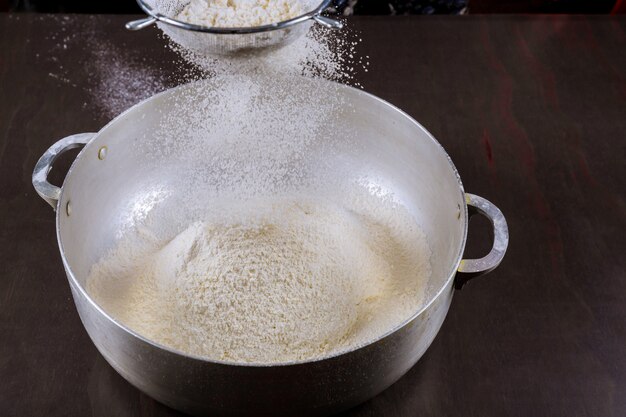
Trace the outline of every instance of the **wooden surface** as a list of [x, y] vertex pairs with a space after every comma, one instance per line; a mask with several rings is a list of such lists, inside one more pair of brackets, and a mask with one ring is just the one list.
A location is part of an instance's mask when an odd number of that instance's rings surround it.
[[[350, 26], [362, 32], [362, 54], [370, 56], [370, 71], [360, 75], [366, 89], [410, 113], [438, 138], [460, 171], [466, 190], [484, 196], [500, 206], [509, 222], [511, 241], [504, 263], [490, 275], [474, 280], [456, 295], [442, 330], [422, 360], [402, 379], [383, 394], [345, 414], [349, 416], [626, 416], [626, 201], [626, 19], [606, 17], [473, 17], [354, 18]], [[179, 65], [153, 29], [130, 34], [123, 29], [124, 17], [0, 15], [0, 352], [0, 416], [165, 416], [178, 414], [143, 395], [114, 372], [91, 344], [75, 310], [56, 244], [53, 210], [33, 192], [30, 177], [36, 160], [51, 143], [69, 134], [98, 130], [111, 118], [116, 89], [134, 87], [118, 83], [131, 70], [118, 67], [121, 62], [149, 75], [162, 74], [166, 86]], [[470, 226], [468, 255], [479, 256], [489, 247], [485, 222], [477, 221]], [[52, 182], [60, 183], [72, 156], [65, 157], [53, 171]], [[97, 44], [113, 50], [114, 55], [93, 54]]]

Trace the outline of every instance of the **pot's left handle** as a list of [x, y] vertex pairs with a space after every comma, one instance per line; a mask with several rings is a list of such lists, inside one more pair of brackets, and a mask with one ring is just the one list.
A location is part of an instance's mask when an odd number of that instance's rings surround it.
[[56, 210], [57, 203], [61, 194], [61, 188], [50, 184], [47, 179], [49, 173], [56, 159], [64, 152], [71, 149], [83, 146], [89, 142], [97, 133], [82, 133], [66, 137], [53, 144], [40, 158], [35, 166], [32, 176], [32, 183], [39, 196], [47, 202]]
[[479, 259], [462, 259], [458, 268], [455, 280], [455, 288], [460, 289], [466, 282], [475, 277], [488, 273], [497, 267], [503, 259], [509, 243], [509, 238], [508, 225], [502, 212], [494, 204], [487, 200], [474, 194], [466, 193], [465, 198], [470, 216], [477, 214], [485, 216], [490, 222], [493, 228], [493, 233], [494, 239], [491, 251], [485, 256]]

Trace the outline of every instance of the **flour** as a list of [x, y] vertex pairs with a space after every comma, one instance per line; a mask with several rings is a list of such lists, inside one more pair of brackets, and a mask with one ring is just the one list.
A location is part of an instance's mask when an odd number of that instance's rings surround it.
[[423, 292], [430, 274], [430, 253], [423, 234], [405, 209], [371, 196], [344, 203], [301, 195], [287, 195], [277, 198], [259, 198], [235, 205], [221, 206], [208, 210], [204, 219], [191, 222], [188, 227], [166, 242], [158, 241], [153, 233], [145, 231], [129, 235], [91, 269], [86, 289], [98, 303], [117, 319], [145, 337], [181, 351], [213, 359], [251, 363], [270, 363], [314, 359], [365, 343], [381, 335], [416, 311], [424, 298]]
[[250, 27], [267, 25], [291, 19], [304, 13], [302, 5], [296, 0], [191, 0], [176, 17], [179, 20], [198, 25], [213, 27]]
[[[334, 32], [314, 24], [307, 34], [282, 48], [251, 59], [247, 56], [214, 57], [169, 44], [194, 66], [193, 76], [203, 80], [184, 87], [184, 94], [162, 96], [164, 111], [153, 118], [142, 137], [129, 138], [129, 151], [140, 154], [145, 164], [169, 170], [173, 160], [181, 168], [167, 177], [173, 184], [157, 184], [165, 196], [175, 189], [174, 197], [163, 197], [144, 211], [137, 202], [124, 202], [140, 211], [127, 226], [119, 228], [115, 246], [92, 267], [86, 282], [87, 291], [106, 312], [144, 337], [185, 353], [228, 362], [265, 364], [316, 359], [358, 346], [381, 336], [417, 311], [427, 296], [423, 293], [430, 275], [430, 252], [423, 233], [405, 207], [350, 183], [336, 189], [329, 185], [343, 177], [338, 169], [327, 170], [334, 156], [348, 155], [362, 145], [346, 122], [353, 111], [337, 83], [320, 83], [319, 78], [354, 84], [357, 66], [366, 66], [356, 52], [357, 41], [349, 31]], [[140, 66], [113, 66], [123, 79], [139, 75], [140, 81], [125, 90], [138, 97], [146, 83], [158, 90], [164, 83], [157, 74], [140, 72]], [[106, 101], [118, 107], [126, 96], [105, 95]], [[290, 7], [286, 14], [266, 14], [262, 19], [282, 19], [295, 10]], [[181, 11], [171, 5], [181, 2], [164, 0], [173, 16]], [[104, 71], [95, 72], [106, 86], [112, 84]], [[221, 6], [245, 5], [244, 0], [230, 1]], [[223, 16], [218, 18], [224, 26], [236, 25]], [[189, 3], [187, 13], [201, 15], [206, 11], [192, 10]], [[267, 4], [287, 4], [278, 0], [266, 0]], [[104, 50], [102, 64], [110, 61]], [[311, 155], [328, 155], [318, 160]]]
[[99, 39], [87, 38], [92, 57], [85, 67], [89, 70], [89, 85], [88, 90], [98, 108], [108, 117], [115, 117], [133, 105], [145, 99], [166, 89], [168, 85], [167, 77], [163, 74], [146, 64], [146, 59], [136, 56], [105, 40]]

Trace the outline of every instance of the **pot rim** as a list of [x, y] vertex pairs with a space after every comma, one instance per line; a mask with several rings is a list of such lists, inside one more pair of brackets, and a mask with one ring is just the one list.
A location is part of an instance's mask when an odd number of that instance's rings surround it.
[[[308, 364], [328, 360], [351, 353], [376, 343], [390, 336], [406, 326], [424, 313], [435, 302], [454, 280], [462, 258], [466, 244], [468, 229], [468, 212], [463, 185], [459, 173], [451, 159], [443, 147], [428, 130], [408, 114], [394, 105], [370, 93], [341, 83], [341, 87], [360, 95], [364, 95], [403, 115], [433, 142], [443, 153], [458, 182], [460, 198], [463, 202], [462, 216], [463, 226], [462, 241], [452, 267], [445, 282], [429, 301], [409, 317], [381, 335], [366, 342], [337, 351], [331, 354], [312, 359], [270, 363], [259, 363], [253, 362], [247, 363], [212, 359], [204, 356], [192, 354], [158, 343], [140, 334], [119, 321], [104, 310], [99, 304], [94, 301], [83, 286], [76, 278], [66, 258], [60, 232], [60, 219], [65, 183], [71, 176], [78, 162], [104, 131], [120, 119], [127, 116], [146, 103], [163, 95], [170, 94], [175, 90], [181, 88], [187, 88], [191, 85], [203, 81], [196, 81], [168, 89], [150, 97], [134, 105], [114, 118], [103, 127], [78, 154], [67, 173], [61, 187], [61, 195], [57, 203], [55, 226], [58, 244], [63, 264], [71, 286], [75, 287], [83, 297], [87, 299], [92, 307], [122, 330], [152, 346], [183, 357], [209, 363], [221, 365], [254, 368], [283, 367]], [[334, 81], [322, 80], [316, 81], [335, 83]]]

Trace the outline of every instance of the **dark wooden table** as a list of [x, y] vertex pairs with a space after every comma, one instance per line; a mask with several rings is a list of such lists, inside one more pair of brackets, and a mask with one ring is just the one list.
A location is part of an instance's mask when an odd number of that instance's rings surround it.
[[[371, 69], [360, 77], [367, 90], [404, 109], [422, 123], [439, 139], [457, 165], [467, 190], [489, 198], [501, 208], [509, 221], [511, 244], [503, 264], [490, 275], [476, 279], [457, 294], [440, 334], [418, 365], [383, 394], [345, 414], [349, 416], [626, 416], [626, 407], [626, 125], [626, 19], [605, 17], [470, 17], [354, 18], [350, 25], [363, 33], [362, 54], [370, 56]], [[122, 28], [128, 17], [0, 15], [0, 416], [153, 416], [178, 415], [132, 387], [109, 367], [90, 342], [75, 311], [56, 244], [53, 211], [33, 191], [30, 178], [35, 161], [50, 144], [68, 134], [99, 130], [117, 110], [161, 87], [173, 84], [178, 65], [154, 29], [131, 34]], [[477, 220], [470, 227], [469, 255], [480, 255], [489, 247], [486, 223]], [[73, 155], [69, 155], [53, 172], [52, 180], [59, 183]], [[133, 92], [130, 99], [117, 93], [121, 90]], [[131, 83], [138, 73], [142, 83]]]

